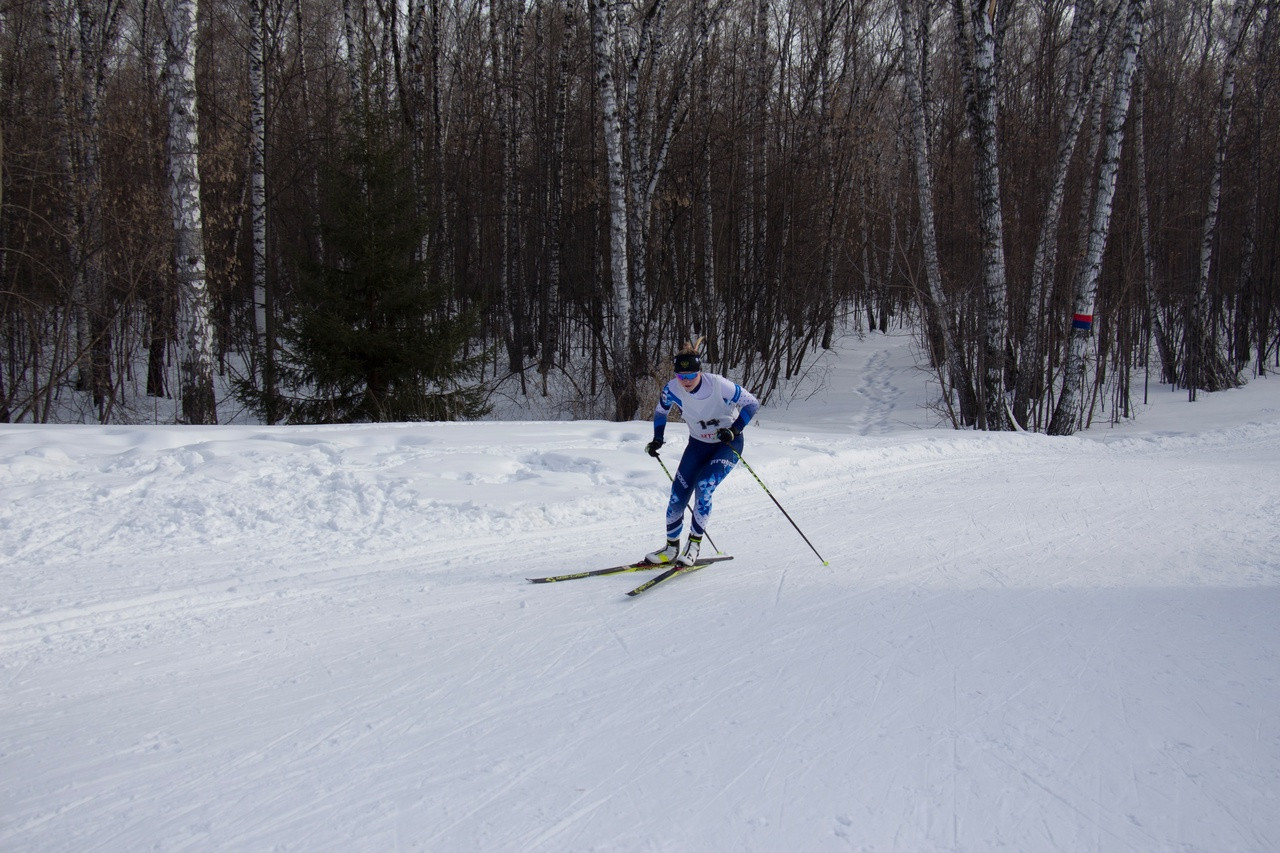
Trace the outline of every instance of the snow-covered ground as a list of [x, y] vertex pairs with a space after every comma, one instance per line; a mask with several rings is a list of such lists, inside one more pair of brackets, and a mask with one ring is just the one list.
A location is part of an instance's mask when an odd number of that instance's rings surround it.
[[1280, 378], [1190, 402], [1164, 387], [1136, 421], [1067, 438], [940, 430], [906, 338], [872, 335], [815, 364], [806, 384], [778, 397], [747, 432], [747, 460], [829, 563], [824, 566], [748, 472], [738, 469], [718, 491], [710, 536], [735, 559], [629, 599], [643, 573], [533, 586], [524, 578], [626, 562], [660, 543], [667, 476], [643, 451], [649, 424], [513, 422], [305, 428], [0, 426], [0, 843], [3, 851], [267, 850], [336, 851], [1280, 850]]

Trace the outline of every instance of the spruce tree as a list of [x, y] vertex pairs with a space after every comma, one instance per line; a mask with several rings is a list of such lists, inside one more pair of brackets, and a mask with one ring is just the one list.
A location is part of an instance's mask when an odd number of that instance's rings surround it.
[[[291, 423], [335, 423], [469, 419], [486, 414], [483, 389], [473, 382], [480, 357], [463, 355], [475, 326], [474, 315], [453, 309], [447, 286], [429, 278], [421, 252], [425, 228], [417, 216], [406, 146], [377, 123], [365, 121], [339, 161], [326, 169], [320, 219], [325, 257], [300, 261], [292, 316], [285, 322], [279, 368], [281, 398], [277, 405]], [[242, 388], [247, 402], [265, 412], [265, 395]]]

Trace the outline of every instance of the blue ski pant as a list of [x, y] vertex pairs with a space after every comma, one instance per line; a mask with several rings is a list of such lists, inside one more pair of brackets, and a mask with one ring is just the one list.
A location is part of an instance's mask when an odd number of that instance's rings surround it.
[[711, 443], [689, 439], [674, 477], [666, 517], [667, 539], [678, 539], [683, 531], [684, 511], [693, 496], [693, 517], [690, 534], [699, 537], [703, 535], [712, 507], [712, 494], [736, 464], [744, 446], [743, 437], [739, 434], [731, 444]]

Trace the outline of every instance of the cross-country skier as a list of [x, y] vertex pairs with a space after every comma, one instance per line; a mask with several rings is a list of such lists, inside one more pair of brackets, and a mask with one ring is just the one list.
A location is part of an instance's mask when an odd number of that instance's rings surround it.
[[[691, 434], [674, 478], [666, 514], [666, 545], [645, 557], [648, 562], [691, 565], [696, 561], [712, 504], [712, 494], [736, 464], [743, 449], [742, 431], [758, 410], [760, 403], [753, 394], [725, 377], [703, 371], [696, 345], [686, 344], [673, 358], [675, 376], [664, 387], [653, 413], [654, 438], [644, 449], [655, 458], [664, 443], [664, 433], [671, 407], [678, 406]], [[684, 552], [680, 553], [680, 538], [683, 530], [684, 510], [692, 495], [695, 499], [691, 530]]]

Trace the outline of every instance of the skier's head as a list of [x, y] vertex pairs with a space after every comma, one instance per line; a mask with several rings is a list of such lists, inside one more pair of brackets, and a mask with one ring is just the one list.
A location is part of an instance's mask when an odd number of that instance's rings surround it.
[[695, 391], [700, 383], [702, 366], [696, 345], [687, 344], [673, 357], [673, 364], [675, 376], [682, 388], [689, 392]]
[[682, 350], [676, 354], [673, 360], [674, 368], [674, 372], [678, 374], [684, 374], [697, 373], [702, 370], [702, 365], [698, 354], [691, 350]]
[[[699, 338], [695, 343], [686, 342], [676, 354], [673, 359], [674, 372], [682, 379], [696, 379], [696, 375], [702, 371], [702, 365], [699, 352], [705, 338]], [[695, 375], [690, 378], [690, 374]]]

